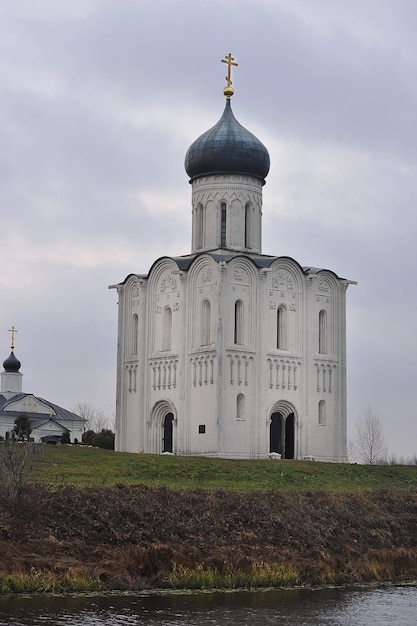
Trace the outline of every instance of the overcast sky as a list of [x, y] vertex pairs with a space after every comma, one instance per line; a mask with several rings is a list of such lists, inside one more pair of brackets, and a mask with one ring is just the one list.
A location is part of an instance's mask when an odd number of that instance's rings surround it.
[[0, 7], [0, 243], [1, 247], [0, 362], [10, 354], [10, 326], [17, 327], [15, 355], [22, 361], [23, 389], [71, 409], [81, 401], [114, 415], [118, 297], [107, 286], [122, 281], [130, 272], [146, 273], [157, 257], [191, 252], [191, 189], [183, 167], [185, 152], [194, 139], [217, 122], [224, 108], [225, 65], [219, 61], [230, 51], [240, 65], [233, 74], [233, 109], [238, 121], [261, 139], [270, 152], [271, 168], [264, 190], [263, 225], [263, 253], [291, 256], [301, 264], [333, 269], [339, 276], [359, 282], [347, 292], [349, 437], [353, 437], [357, 420], [370, 404], [381, 420], [389, 452], [399, 457], [417, 454], [417, 321], [416, 247], [417, 221], [417, 6], [416, 0], [145, 0], [2, 0]]

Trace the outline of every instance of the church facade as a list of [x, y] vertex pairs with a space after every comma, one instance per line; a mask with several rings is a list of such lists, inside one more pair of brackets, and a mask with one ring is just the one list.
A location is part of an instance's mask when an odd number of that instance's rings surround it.
[[346, 290], [351, 281], [338, 277], [333, 271], [312, 267], [303, 267], [291, 257], [263, 255], [261, 246], [262, 190], [269, 168], [269, 156], [266, 147], [235, 119], [231, 106], [231, 80], [225, 90], [226, 104], [221, 120], [190, 146], [185, 159], [185, 168], [192, 186], [192, 253], [178, 257], [163, 257], [155, 261], [147, 274], [130, 274], [116, 287], [119, 303], [116, 420], [116, 449], [121, 451], [244, 458], [275, 457], [343, 462], [347, 460], [346, 419]]
[[14, 353], [14, 336], [15, 330], [12, 326], [12, 343], [10, 356], [3, 362], [4, 369], [0, 375], [0, 440], [12, 440], [16, 438], [15, 428], [17, 419], [24, 415], [28, 418], [31, 430], [30, 439], [36, 443], [50, 443], [59, 444], [65, 434], [70, 443], [82, 442], [82, 436], [85, 430], [86, 419], [49, 401], [22, 390], [22, 381], [23, 375], [20, 371], [21, 363]]

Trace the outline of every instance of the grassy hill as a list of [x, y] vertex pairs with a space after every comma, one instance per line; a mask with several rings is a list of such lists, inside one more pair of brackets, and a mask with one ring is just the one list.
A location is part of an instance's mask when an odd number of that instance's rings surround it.
[[417, 466], [373, 466], [278, 460], [237, 460], [123, 453], [81, 446], [46, 446], [43, 463], [36, 473], [35, 480], [54, 486], [73, 484], [77, 486], [111, 486], [119, 483], [182, 488], [200, 487], [241, 490], [321, 490], [354, 491], [380, 488], [417, 486]]
[[165, 588], [222, 588], [344, 584], [389, 581], [403, 582], [417, 579], [417, 466], [369, 466], [291, 461], [253, 460], [242, 461], [161, 455], [128, 454], [78, 446], [45, 446], [43, 461], [17, 498], [11, 498], [6, 485], [0, 483], [0, 593], [41, 591], [130, 590]]

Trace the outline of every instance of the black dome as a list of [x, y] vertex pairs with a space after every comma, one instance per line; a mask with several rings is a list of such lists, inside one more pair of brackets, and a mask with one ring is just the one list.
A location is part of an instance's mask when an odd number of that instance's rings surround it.
[[21, 366], [21, 362], [17, 359], [12, 351], [7, 359], [3, 362], [3, 366], [5, 371], [11, 373], [18, 373]]
[[256, 137], [242, 126], [235, 118], [231, 108], [230, 99], [227, 99], [224, 112], [217, 124], [197, 138], [188, 149], [185, 159], [185, 169], [191, 180], [205, 175], [225, 173], [246, 174], [260, 178], [263, 182], [269, 171], [270, 161], [267, 149]]

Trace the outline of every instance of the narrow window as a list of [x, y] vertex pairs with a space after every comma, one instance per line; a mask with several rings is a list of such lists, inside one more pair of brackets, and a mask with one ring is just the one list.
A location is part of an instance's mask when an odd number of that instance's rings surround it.
[[321, 310], [319, 314], [319, 354], [327, 354], [327, 314], [325, 310]]
[[234, 328], [234, 343], [241, 345], [244, 343], [244, 335], [243, 331], [244, 327], [244, 306], [242, 300], [237, 300], [235, 303]]
[[132, 320], [132, 355], [135, 356], [138, 354], [138, 315], [134, 313]]
[[163, 341], [162, 350], [167, 351], [171, 350], [172, 325], [172, 311], [170, 307], [165, 307], [163, 315]]
[[244, 420], [245, 418], [245, 398], [244, 394], [238, 394], [237, 399], [237, 407], [236, 416], [238, 420]]
[[318, 422], [321, 426], [326, 424], [326, 404], [324, 400], [320, 400], [318, 406]]
[[245, 206], [245, 247], [249, 248], [250, 246], [250, 206], [248, 202]]
[[280, 305], [277, 310], [277, 349], [284, 350], [288, 350], [288, 332], [287, 309], [284, 305]]
[[209, 300], [203, 300], [201, 307], [201, 346], [208, 346], [210, 343], [210, 327], [211, 309]]
[[222, 246], [226, 246], [226, 224], [227, 220], [226, 203], [222, 202], [224, 203], [221, 203], [221, 238], [220, 245]]
[[196, 225], [197, 233], [197, 247], [198, 249], [203, 247], [204, 233], [204, 227], [203, 210], [203, 206], [200, 202], [197, 207], [196, 212], [197, 221]]

